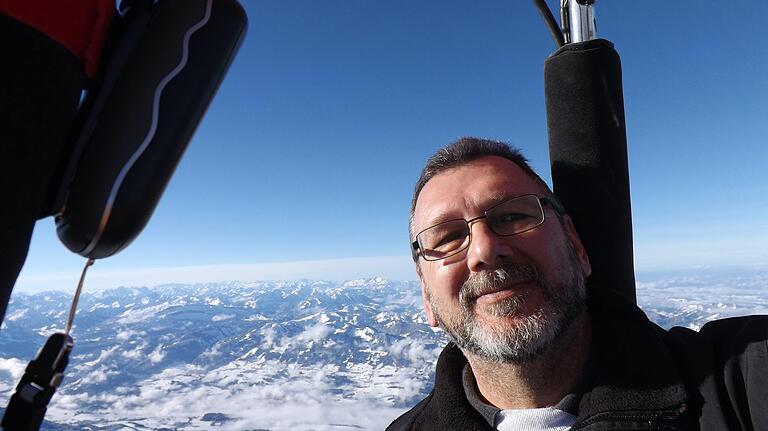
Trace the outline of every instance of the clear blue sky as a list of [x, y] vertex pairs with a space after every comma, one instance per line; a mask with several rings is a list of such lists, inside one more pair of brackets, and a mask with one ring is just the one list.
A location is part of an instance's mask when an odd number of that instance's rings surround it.
[[[246, 1], [251, 26], [239, 53], [146, 230], [127, 250], [96, 265], [91, 274], [124, 274], [111, 279], [116, 285], [143, 283], [138, 275], [171, 267], [205, 266], [206, 279], [291, 278], [290, 268], [306, 267], [305, 278], [342, 278], [365, 274], [415, 279], [408, 262], [407, 215], [412, 186], [424, 161], [434, 150], [460, 136], [474, 135], [505, 140], [521, 147], [544, 177], [549, 179], [542, 63], [555, 47], [531, 1]], [[705, 265], [768, 262], [768, 48], [764, 39], [768, 2], [666, 2], [652, 6], [648, 1], [597, 1], [598, 35], [614, 42], [623, 62], [635, 239], [635, 258], [639, 270]], [[58, 244], [52, 220], [39, 222], [19, 289], [69, 288], [82, 260]], [[244, 265], [264, 269], [277, 262], [284, 263], [272, 272], [237, 272]], [[172, 272], [194, 278], [193, 268]], [[285, 261], [332, 261], [290, 265]]]

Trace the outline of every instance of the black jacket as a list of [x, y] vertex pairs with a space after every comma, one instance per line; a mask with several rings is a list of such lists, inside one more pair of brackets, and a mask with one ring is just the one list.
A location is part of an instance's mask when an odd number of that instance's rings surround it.
[[[711, 431], [734, 430], [768, 430], [768, 315], [726, 319], [707, 323], [699, 332], [679, 327], [666, 331], [649, 321], [640, 309], [611, 294], [592, 289], [589, 308], [593, 323], [593, 342], [590, 359], [592, 377], [581, 395], [574, 430], [698, 430]], [[454, 344], [450, 342], [438, 359], [434, 388], [430, 395], [391, 424], [387, 431], [412, 430], [489, 430], [493, 429], [466, 398], [461, 375], [467, 360]]]

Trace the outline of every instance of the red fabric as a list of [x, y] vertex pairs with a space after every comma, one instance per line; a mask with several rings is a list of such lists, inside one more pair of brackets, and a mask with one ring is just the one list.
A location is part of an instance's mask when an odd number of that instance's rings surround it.
[[0, 12], [5, 14], [45, 34], [65, 47], [83, 62], [85, 72], [92, 77], [97, 71], [105, 38], [115, 12], [115, 0], [0, 0]]

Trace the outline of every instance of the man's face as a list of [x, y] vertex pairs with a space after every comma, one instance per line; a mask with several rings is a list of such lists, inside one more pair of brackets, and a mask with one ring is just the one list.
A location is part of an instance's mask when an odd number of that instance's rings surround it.
[[[560, 220], [552, 208], [545, 206], [545, 222], [532, 230], [504, 238], [491, 231], [484, 219], [472, 225], [472, 240], [466, 251], [439, 261], [419, 260], [421, 284], [429, 323], [433, 326], [441, 326], [462, 349], [489, 360], [521, 362], [532, 358], [545, 349], [584, 311], [586, 297], [584, 281], [591, 271], [587, 255], [569, 218], [565, 216]], [[544, 196], [545, 190], [513, 162], [497, 156], [488, 156], [434, 176], [420, 192], [414, 212], [413, 227], [415, 233], [446, 220], [460, 218], [468, 220], [483, 215], [484, 211], [503, 200], [526, 194]]]

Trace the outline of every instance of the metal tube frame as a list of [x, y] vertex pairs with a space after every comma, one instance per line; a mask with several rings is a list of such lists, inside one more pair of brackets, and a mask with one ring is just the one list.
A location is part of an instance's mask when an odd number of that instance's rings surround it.
[[596, 22], [594, 8], [595, 0], [561, 0], [561, 22], [565, 43], [574, 43], [597, 39]]

